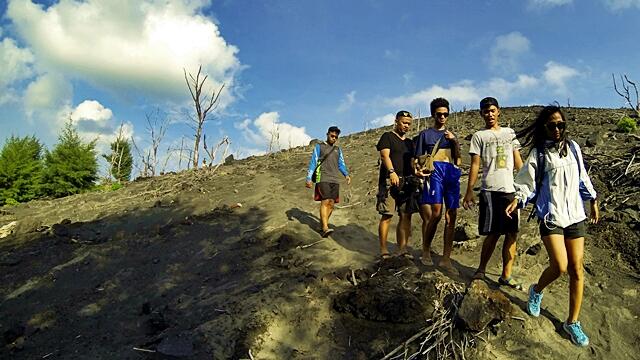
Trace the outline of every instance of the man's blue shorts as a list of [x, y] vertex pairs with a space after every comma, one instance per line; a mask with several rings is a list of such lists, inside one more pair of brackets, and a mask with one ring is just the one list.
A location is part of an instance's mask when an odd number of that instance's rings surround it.
[[420, 200], [420, 204], [445, 204], [447, 209], [455, 209], [459, 208], [460, 194], [460, 185], [461, 169], [450, 163], [437, 161], [439, 162], [434, 162], [434, 170], [431, 174], [428, 186], [425, 186]]

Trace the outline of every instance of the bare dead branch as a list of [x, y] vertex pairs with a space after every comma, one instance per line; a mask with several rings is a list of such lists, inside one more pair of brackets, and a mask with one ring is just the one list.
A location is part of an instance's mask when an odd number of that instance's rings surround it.
[[202, 71], [202, 66], [200, 65], [195, 77], [191, 73], [187, 73], [183, 67], [184, 76], [195, 108], [195, 117], [189, 116], [192, 129], [194, 130], [194, 142], [192, 154], [192, 163], [194, 168], [198, 169], [199, 160], [200, 140], [202, 136], [204, 125], [207, 119], [207, 115], [211, 110], [215, 110], [219, 101], [219, 97], [224, 87], [224, 83], [217, 91], [214, 88], [208, 98], [201, 95], [206, 81], [209, 75], [204, 75], [201, 79]]
[[[639, 92], [636, 83], [630, 80], [626, 74], [620, 76], [620, 85], [623, 89], [619, 89], [616, 79], [614, 74], [612, 74], [612, 78], [615, 92], [624, 99], [631, 109], [635, 112], [638, 117], [640, 117], [640, 101]], [[631, 87], [633, 87], [635, 94], [635, 102], [633, 101], [631, 91]]]
[[143, 177], [151, 176], [155, 177], [159, 161], [158, 155], [158, 150], [165, 135], [169, 124], [169, 120], [167, 116], [160, 111], [160, 109], [156, 109], [155, 111], [145, 114], [146, 123], [145, 130], [150, 139], [151, 143], [149, 147], [143, 150], [138, 146], [133, 137], [131, 139], [134, 149], [141, 164], [136, 164], [136, 167]]
[[[219, 141], [213, 149], [209, 149], [206, 142], [206, 133], [203, 139], [203, 145], [205, 151], [209, 157], [209, 167], [212, 168], [216, 158], [217, 153], [222, 145], [226, 145], [224, 153], [222, 159], [225, 159], [230, 143], [229, 137], [225, 136]], [[211, 170], [214, 171], [223, 163], [219, 161], [218, 165]]]

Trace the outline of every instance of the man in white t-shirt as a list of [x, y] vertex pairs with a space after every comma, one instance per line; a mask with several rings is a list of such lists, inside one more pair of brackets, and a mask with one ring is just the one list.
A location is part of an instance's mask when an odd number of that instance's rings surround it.
[[511, 277], [516, 251], [516, 242], [518, 233], [519, 219], [518, 214], [512, 214], [512, 218], [507, 217], [504, 210], [514, 198], [514, 169], [519, 170], [523, 164], [519, 150], [520, 146], [513, 129], [499, 126], [500, 109], [498, 102], [494, 97], [486, 97], [480, 101], [480, 113], [485, 123], [485, 129], [476, 132], [472, 137], [470, 147], [471, 164], [467, 189], [463, 201], [463, 206], [468, 209], [475, 204], [473, 189], [478, 177], [481, 162], [482, 164], [482, 182], [479, 205], [479, 234], [488, 236], [484, 239], [481, 255], [480, 264], [473, 279], [484, 279], [487, 265], [501, 235], [505, 235], [502, 252], [503, 268], [498, 283], [519, 289], [523, 287]]

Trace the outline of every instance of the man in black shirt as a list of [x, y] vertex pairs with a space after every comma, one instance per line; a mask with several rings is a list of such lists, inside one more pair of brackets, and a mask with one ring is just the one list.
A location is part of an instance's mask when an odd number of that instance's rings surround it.
[[384, 133], [377, 144], [376, 148], [380, 152], [381, 162], [378, 185], [379, 189], [377, 196], [377, 210], [381, 215], [378, 230], [381, 257], [385, 259], [391, 256], [387, 247], [387, 239], [389, 227], [394, 211], [398, 211], [399, 217], [396, 234], [399, 254], [403, 256], [411, 257], [407, 249], [408, 240], [411, 230], [411, 214], [417, 211], [417, 200], [415, 196], [416, 189], [412, 160], [414, 153], [414, 146], [412, 140], [405, 137], [410, 128], [412, 121], [412, 115], [406, 111], [401, 111], [396, 114], [394, 127], [392, 131]]

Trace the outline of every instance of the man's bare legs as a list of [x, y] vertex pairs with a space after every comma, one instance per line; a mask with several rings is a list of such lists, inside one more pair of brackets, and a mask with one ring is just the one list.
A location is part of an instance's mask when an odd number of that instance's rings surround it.
[[412, 214], [408, 213], [400, 212], [399, 215], [399, 222], [397, 226], [396, 232], [397, 242], [399, 248], [397, 253], [402, 254], [407, 253], [407, 245], [410, 237], [411, 231], [411, 218]]
[[388, 232], [392, 217], [392, 215], [382, 215], [379, 224], [378, 229], [378, 233], [380, 245], [380, 252], [381, 256], [389, 255], [389, 250], [388, 252], [387, 244]]
[[584, 268], [583, 264], [584, 250], [584, 237], [569, 239], [565, 239], [565, 246], [567, 251], [568, 261], [568, 265], [567, 269], [569, 276], [570, 288], [569, 301], [570, 299], [569, 314], [567, 319], [567, 323], [572, 323], [578, 321], [582, 303], [584, 284]]
[[[422, 204], [424, 205], [420, 205], [419, 213], [422, 220], [422, 227], [421, 229], [422, 239], [423, 245], [426, 241], [426, 232], [429, 220], [431, 216], [431, 206], [428, 204]], [[424, 265], [430, 265], [432, 264], [430, 254], [427, 259], [423, 258], [422, 257], [422, 261], [426, 264]]]
[[[443, 255], [438, 265], [450, 271], [455, 271], [451, 263], [450, 259], [453, 246], [453, 239], [455, 231], [455, 225], [457, 214], [457, 209], [447, 209], [445, 216], [445, 227], [443, 237], [444, 246]], [[442, 204], [431, 204], [431, 214], [423, 238], [422, 258], [424, 263], [431, 260], [430, 251], [431, 253], [431, 245], [439, 222], [442, 217]]]
[[[502, 249], [502, 272], [501, 277], [506, 280], [511, 277], [513, 266], [515, 262], [516, 250], [516, 244], [518, 233], [507, 233], [504, 242]], [[481, 255], [480, 264], [474, 276], [474, 279], [480, 279], [484, 278], [487, 265], [491, 257], [501, 235], [499, 234], [490, 234], [484, 239]]]
[[447, 209], [445, 216], [445, 226], [443, 238], [444, 240], [444, 244], [443, 255], [438, 265], [449, 270], [455, 271], [451, 263], [450, 259], [453, 246], [453, 241], [455, 233], [455, 226], [457, 215], [457, 209]]
[[[432, 263], [431, 256], [431, 246], [437, 227], [442, 215], [442, 204], [432, 204], [428, 206], [430, 210], [429, 212], [430, 214], [426, 226], [422, 226], [425, 230], [423, 234], [422, 258], [422, 262], [428, 264]], [[423, 210], [426, 215], [427, 210], [424, 210], [421, 206], [421, 216], [423, 216]]]
[[502, 274], [502, 278], [506, 280], [510, 278], [512, 273], [513, 266], [515, 262], [516, 252], [516, 244], [518, 233], [516, 232], [514, 233], [508, 233], [505, 235], [505, 239], [502, 250], [502, 259], [503, 263]]
[[320, 209], [320, 221], [323, 233], [329, 230], [328, 223], [329, 225], [329, 219], [332, 213], [334, 204], [334, 200], [332, 199], [324, 199], [326, 200], [321, 200]]
[[480, 263], [474, 275], [474, 279], [480, 279], [484, 278], [486, 272], [486, 268], [489, 261], [493, 253], [500, 236], [499, 234], [490, 234], [486, 236], [483, 242], [481, 253]]

